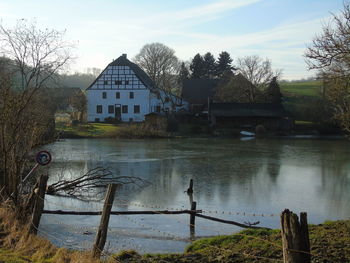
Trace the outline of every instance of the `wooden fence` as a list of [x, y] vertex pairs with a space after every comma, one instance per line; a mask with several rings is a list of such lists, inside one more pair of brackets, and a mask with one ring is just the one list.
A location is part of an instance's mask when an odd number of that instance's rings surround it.
[[[190, 219], [189, 223], [191, 238], [195, 234], [195, 221], [196, 217], [227, 224], [238, 226], [243, 228], [268, 229], [264, 227], [260, 227], [250, 224], [243, 224], [235, 221], [222, 219], [202, 214], [202, 210], [197, 210], [197, 203], [193, 201], [193, 180], [191, 179], [187, 192], [190, 196], [191, 206], [189, 210], [171, 211], [167, 210], [135, 211], [112, 211], [114, 196], [118, 185], [112, 184], [108, 186], [104, 203], [103, 210], [95, 212], [89, 211], [73, 211], [51, 210], [44, 210], [44, 205], [45, 193], [47, 182], [47, 176], [41, 175], [36, 186], [38, 187], [33, 190], [32, 197], [35, 203], [31, 206], [32, 212], [30, 232], [36, 234], [39, 227], [41, 214], [82, 215], [101, 215], [100, 223], [92, 250], [93, 257], [98, 258], [101, 256], [107, 237], [108, 227], [110, 215], [158, 215], [167, 214], [171, 215], [186, 214], [190, 214]], [[283, 257], [284, 263], [311, 263], [310, 247], [306, 212], [300, 214], [300, 223], [297, 215], [287, 209], [281, 213], [281, 230], [283, 249]]]

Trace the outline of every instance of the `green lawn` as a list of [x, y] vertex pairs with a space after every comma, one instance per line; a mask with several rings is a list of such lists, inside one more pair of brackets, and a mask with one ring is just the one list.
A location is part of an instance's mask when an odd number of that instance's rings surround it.
[[296, 97], [306, 96], [313, 97], [319, 97], [321, 94], [322, 82], [320, 81], [306, 81], [302, 82], [286, 82], [280, 83], [281, 91], [283, 95], [287, 97], [291, 96]]
[[91, 138], [106, 137], [110, 137], [114, 135], [119, 128], [118, 126], [112, 124], [102, 123], [89, 123], [85, 124], [69, 125], [62, 123], [56, 123], [56, 130], [62, 134], [62, 137], [73, 137], [71, 138], [78, 137], [86, 137]]

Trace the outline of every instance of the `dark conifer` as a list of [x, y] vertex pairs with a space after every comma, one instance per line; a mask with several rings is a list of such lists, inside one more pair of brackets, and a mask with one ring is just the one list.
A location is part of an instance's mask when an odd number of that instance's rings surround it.
[[215, 59], [213, 55], [209, 52], [208, 52], [203, 56], [204, 62], [204, 77], [207, 78], [211, 79], [215, 77], [216, 65]]
[[231, 58], [229, 53], [225, 51], [224, 51], [220, 53], [218, 59], [216, 66], [216, 75], [219, 79], [222, 76], [225, 71], [229, 71], [233, 69], [232, 65], [231, 65], [233, 60]]
[[269, 85], [265, 92], [266, 96], [266, 98], [267, 102], [276, 103], [281, 103], [282, 101], [282, 95], [280, 91], [280, 87], [277, 81], [277, 79], [278, 78], [274, 77], [273, 78], [269, 84]]
[[202, 56], [198, 53], [199, 54], [196, 54], [192, 61], [190, 65], [191, 74], [191, 78], [203, 78], [204, 76], [204, 60]]

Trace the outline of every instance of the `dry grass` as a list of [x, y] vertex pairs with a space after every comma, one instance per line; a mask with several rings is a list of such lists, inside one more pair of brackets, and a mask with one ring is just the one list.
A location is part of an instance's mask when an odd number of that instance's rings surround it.
[[93, 259], [89, 252], [75, 251], [62, 248], [58, 248], [49, 241], [36, 235], [28, 234], [28, 225], [22, 225], [19, 221], [15, 220], [15, 215], [13, 211], [8, 208], [0, 207], [0, 262], [20, 262], [65, 263], [101, 263], [118, 262], [112, 259], [102, 260]]

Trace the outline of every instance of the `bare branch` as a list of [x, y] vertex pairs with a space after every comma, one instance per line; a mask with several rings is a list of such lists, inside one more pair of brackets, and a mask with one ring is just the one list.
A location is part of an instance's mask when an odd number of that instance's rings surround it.
[[148, 182], [140, 178], [131, 176], [119, 176], [115, 177], [110, 170], [102, 167], [97, 167], [90, 170], [85, 174], [71, 180], [61, 180], [48, 186], [47, 193], [55, 195], [59, 194], [63, 194], [76, 197], [82, 196], [84, 192], [88, 192], [92, 189], [99, 188], [105, 188], [109, 184], [119, 184], [123, 185], [130, 184], [134, 184], [139, 187], [145, 186]]

